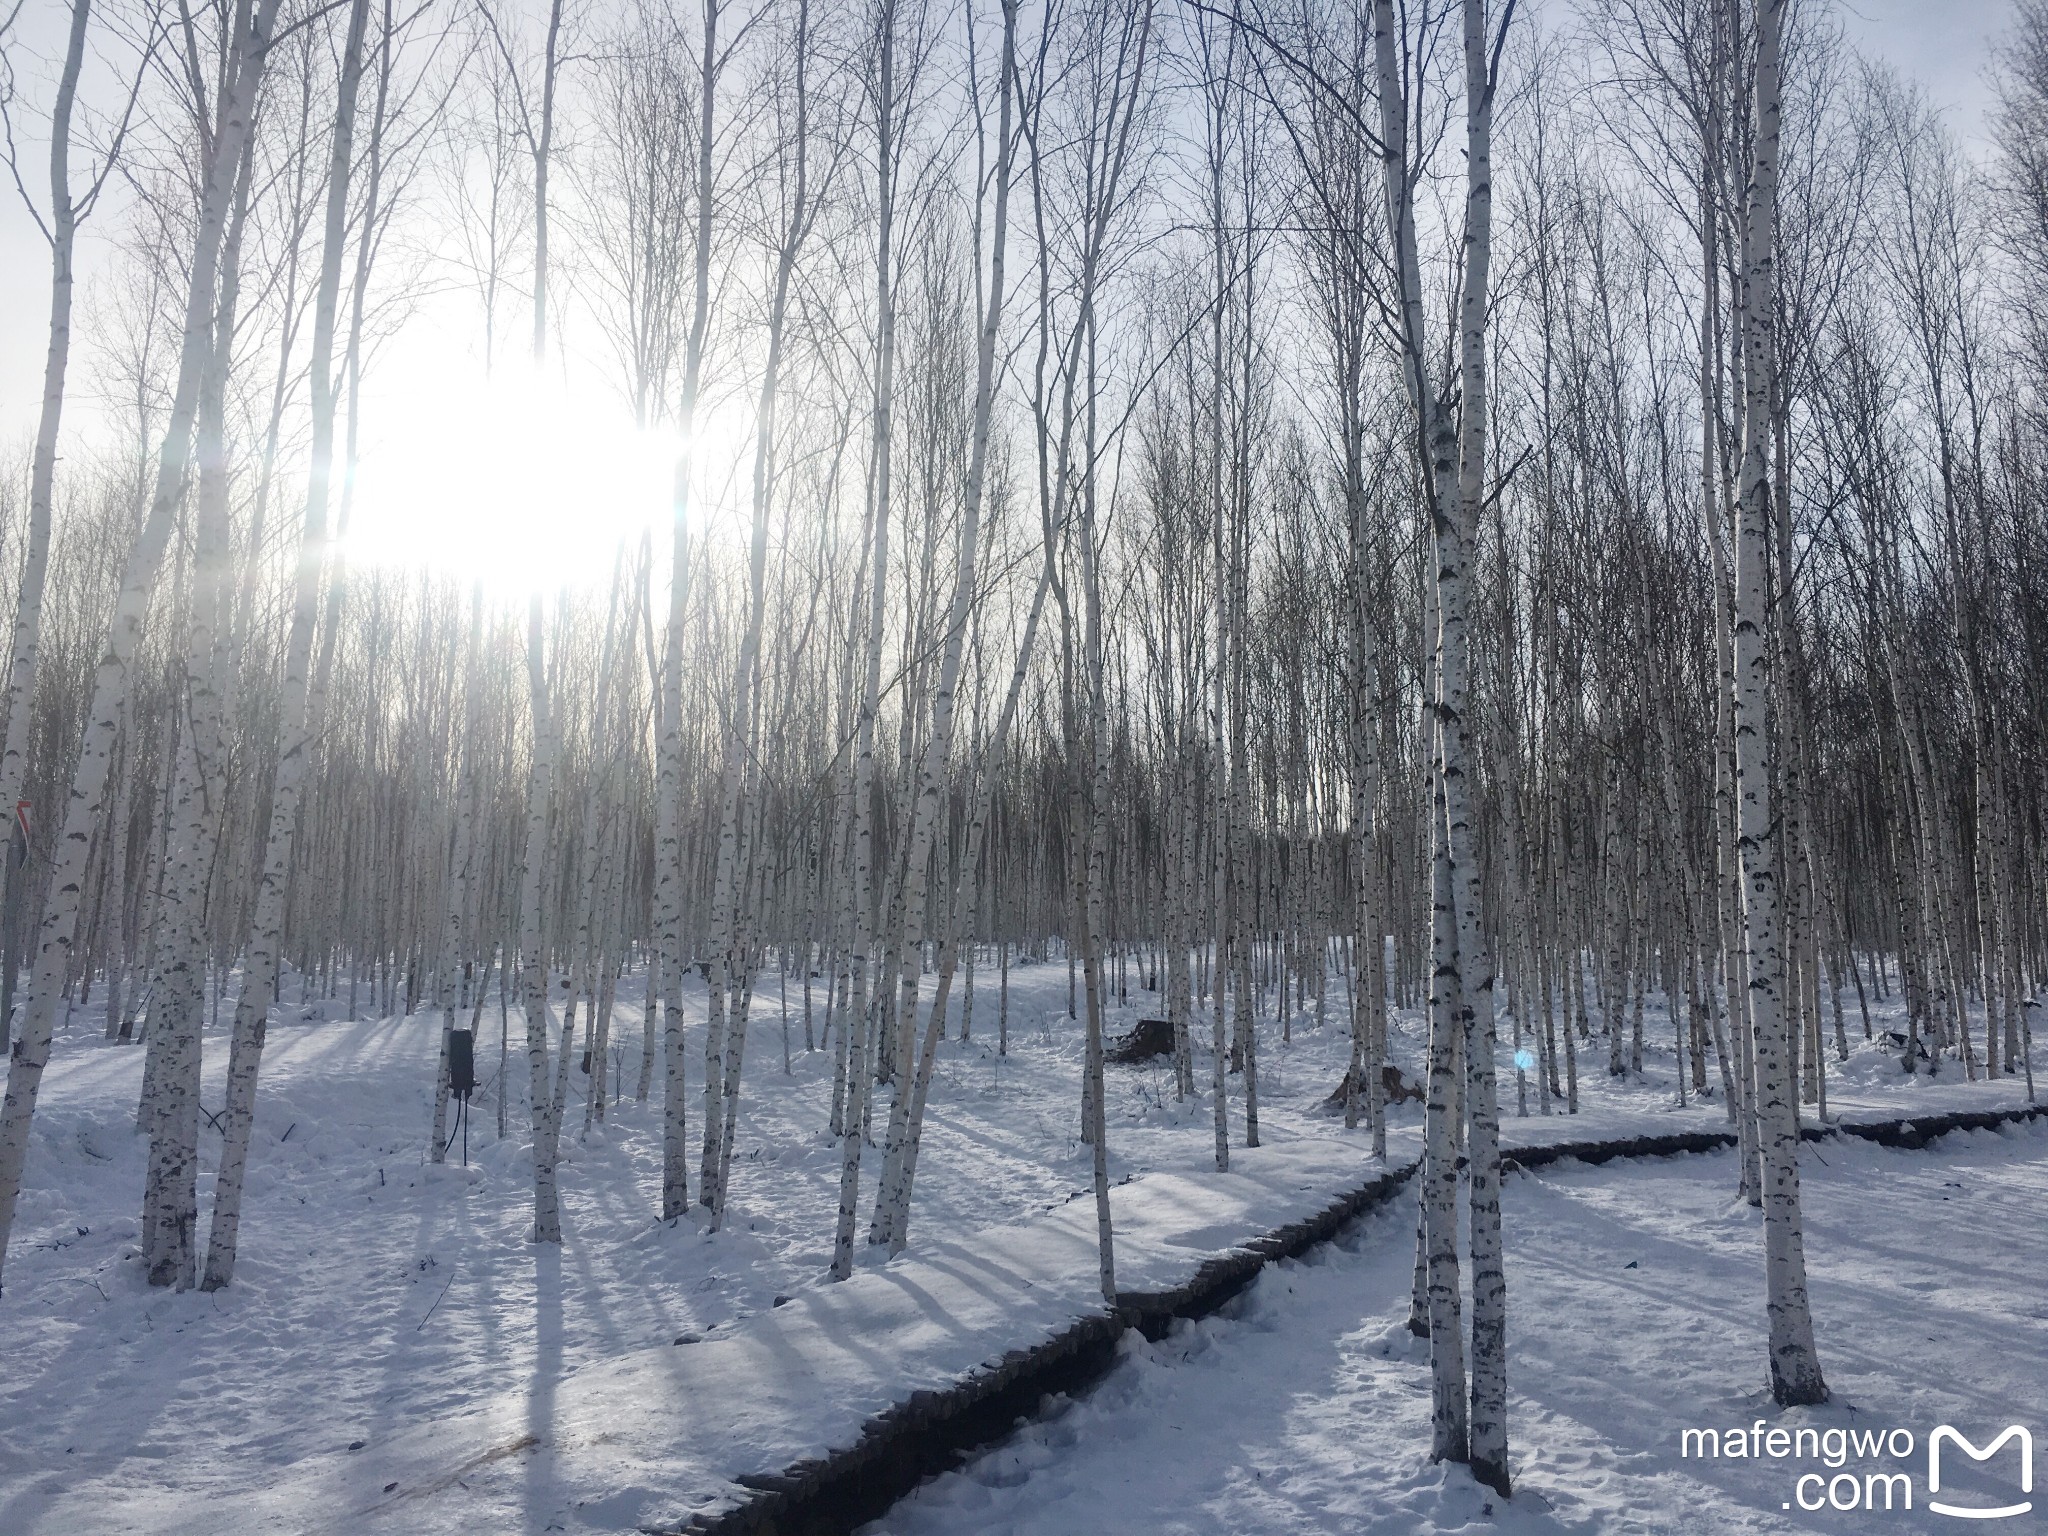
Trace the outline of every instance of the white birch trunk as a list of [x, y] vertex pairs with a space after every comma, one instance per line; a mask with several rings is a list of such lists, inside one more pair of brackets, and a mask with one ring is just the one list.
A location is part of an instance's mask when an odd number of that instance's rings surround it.
[[1742, 236], [1744, 389], [1734, 634], [1737, 791], [1750, 1018], [1756, 1053], [1756, 1112], [1764, 1164], [1765, 1252], [1772, 1394], [1782, 1405], [1818, 1403], [1829, 1397], [1815, 1349], [1807, 1293], [1799, 1196], [1798, 1131], [1784, 1030], [1784, 964], [1771, 792], [1772, 752], [1768, 716], [1772, 678], [1767, 641], [1766, 563], [1771, 541], [1772, 504], [1769, 471], [1772, 390], [1775, 379], [1776, 265], [1782, 0], [1756, 0], [1753, 147]]
[[548, 1000], [548, 970], [545, 945], [546, 864], [554, 782], [556, 746], [543, 653], [542, 605], [537, 593], [530, 599], [527, 642], [532, 738], [521, 884], [521, 992], [526, 1024], [536, 1217], [530, 1239], [538, 1244], [562, 1242], [556, 1172], [557, 1120], [549, 1081], [548, 1030], [551, 1022]]
[[128, 675], [186, 477], [202, 367], [211, 346], [214, 292], [222, 240], [280, 0], [251, 0], [238, 10], [232, 69], [220, 102], [196, 229], [177, 375], [150, 505], [127, 559], [108, 638], [94, 670], [93, 690], [64, 822], [58, 836], [30, 982], [10, 1058], [4, 1109], [0, 1109], [0, 1263], [3, 1259], [26, 1165], [32, 1116], [51, 1042], [57, 1007], [68, 973], [87, 858], [101, 811]]
[[715, 118], [720, 0], [706, 0], [701, 50], [693, 318], [685, 350], [683, 382], [679, 406], [683, 446], [675, 468], [672, 511], [673, 548], [665, 662], [661, 685], [663, 723], [658, 755], [656, 870], [656, 923], [663, 948], [663, 979], [668, 988], [664, 1018], [664, 1137], [662, 1207], [664, 1220], [673, 1220], [688, 1209], [685, 1040], [680, 995], [685, 970], [681, 936], [682, 870], [682, 694], [683, 635], [691, 573], [689, 524], [693, 492], [696, 420], [709, 313], [715, 182]]
[[858, 1174], [869, 1085], [865, 1043], [872, 1028], [870, 978], [887, 972], [876, 967], [875, 857], [873, 816], [875, 723], [879, 705], [881, 658], [886, 619], [895, 331], [893, 260], [896, 85], [894, 0], [880, 0], [876, 104], [877, 140], [877, 333], [871, 417], [869, 618], [862, 693], [856, 725], [854, 784], [854, 868], [855, 936], [847, 1089], [842, 1146], [840, 1201], [835, 1236], [833, 1278], [845, 1279], [851, 1272], [858, 1201]]
[[356, 99], [361, 77], [368, 0], [353, 0], [342, 64], [310, 367], [313, 411], [311, 466], [280, 704], [282, 741], [273, 789], [263, 865], [258, 881], [230, 1050], [221, 1161], [217, 1177], [203, 1289], [216, 1290], [231, 1282], [236, 1259], [242, 1192], [267, 1015], [276, 993], [288, 884], [311, 738], [309, 675], [318, 609], [320, 575], [327, 551], [327, 510], [333, 473], [337, 402], [333, 355], [342, 261], [348, 240], [348, 192]]
[[[1430, 834], [1436, 852], [1432, 862], [1432, 945], [1437, 962], [1431, 985], [1431, 1019], [1421, 1237], [1432, 1364], [1432, 1458], [1465, 1461], [1470, 1446], [1455, 1235], [1455, 1180], [1451, 1033], [1462, 1001], [1446, 991], [1457, 981], [1455, 950], [1457, 932], [1443, 796], [1442, 729], [1434, 731]], [[1450, 433], [1438, 421], [1423, 328], [1423, 306], [1407, 139], [1407, 101], [1392, 0], [1374, 0], [1373, 14], [1387, 213], [1400, 291], [1397, 312], [1404, 383], [1417, 424], [1417, 444], [1427, 457], [1436, 537], [1441, 540], [1448, 512], [1441, 501], [1456, 492]], [[1441, 624], [1426, 630], [1428, 642], [1438, 653], [1435, 678], [1428, 688], [1433, 715], [1440, 708], [1443, 672]], [[1440, 591], [1432, 588], [1424, 594], [1434, 610]]]
[[[0, 813], [11, 817], [26, 782], [31, 715], [50, 536], [56, 459], [69, 359], [74, 278], [73, 262], [78, 215], [70, 180], [71, 125], [90, 18], [90, 0], [73, 0], [71, 19], [50, 125], [50, 208], [47, 234], [51, 255], [50, 313], [40, 414], [32, 453], [28, 526], [10, 648], [0, 766]], [[4, 1021], [0, 1021], [0, 1040], [4, 1040]]]
[[[1010, 176], [1013, 158], [1012, 107], [1017, 0], [1004, 0], [989, 286], [979, 330], [970, 450], [957, 545], [955, 580], [932, 707], [932, 725], [919, 775], [906, 870], [900, 1007], [914, 1021], [919, 999], [919, 969], [915, 957], [923, 945], [927, 871], [933, 839], [945, 798], [960, 674], [974, 596], [996, 377], [996, 349], [1006, 294], [1005, 273]], [[914, 1079], [893, 1105], [871, 1242], [887, 1242], [892, 1252], [901, 1251], [907, 1226], [915, 1120], [920, 1121], [938, 1036], [943, 1027], [956, 935], [964, 916], [964, 907], [943, 932], [940, 981]], [[971, 824], [962, 890], [971, 889], [986, 810], [983, 802]], [[1043, 580], [1021, 648], [1027, 657], [1043, 595]], [[1015, 696], [1015, 679], [999, 732], [1006, 730]], [[989, 767], [1000, 767], [1000, 741]]]
[[458, 972], [466, 962], [463, 927], [468, 904], [473, 849], [476, 793], [481, 767], [477, 761], [483, 597], [480, 583], [471, 590], [471, 618], [464, 671], [464, 725], [457, 766], [457, 790], [454, 837], [442, 927], [436, 1003], [442, 1019], [442, 1041], [437, 1075], [430, 1152], [434, 1163], [446, 1161], [450, 1038], [455, 1026]]
[[757, 404], [745, 626], [734, 666], [731, 715], [726, 725], [721, 781], [719, 837], [711, 919], [710, 960], [711, 1025], [707, 1037], [704, 1167], [699, 1196], [711, 1212], [714, 1230], [722, 1221], [740, 1074], [741, 1042], [722, 1040], [725, 1004], [736, 961], [745, 964], [735, 944], [736, 905], [748, 879], [739, 844], [743, 797], [756, 744], [769, 516], [776, 478], [777, 416], [788, 308], [797, 262], [815, 217], [809, 189], [808, 71], [810, 52], [808, 0], [800, 0], [795, 45], [794, 164], [789, 206], [779, 246], [766, 324], [766, 354]]
[[197, 1278], [198, 1174], [201, 1044], [206, 938], [203, 919], [221, 824], [225, 779], [221, 627], [232, 582], [225, 433], [226, 394], [237, 305], [239, 250], [248, 201], [249, 158], [245, 156], [237, 177], [237, 203], [224, 242], [214, 344], [202, 378], [196, 437], [198, 483], [185, 664], [185, 727], [174, 773], [165, 882], [166, 900], [151, 983], [150, 1051], [156, 1058], [154, 1102], [143, 1106], [152, 1137], [144, 1205], [143, 1251], [150, 1284], [188, 1290]]

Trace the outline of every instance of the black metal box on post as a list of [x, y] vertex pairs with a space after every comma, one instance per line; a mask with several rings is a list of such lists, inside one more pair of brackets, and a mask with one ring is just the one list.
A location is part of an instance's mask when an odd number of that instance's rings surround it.
[[467, 1166], [468, 1098], [476, 1086], [473, 1030], [458, 1027], [448, 1032], [448, 1058], [449, 1090], [459, 1101], [459, 1114], [462, 1122], [463, 1164]]
[[460, 1097], [468, 1095], [476, 1086], [474, 1062], [473, 1033], [470, 1029], [459, 1028], [449, 1031], [449, 1058], [450, 1092]]

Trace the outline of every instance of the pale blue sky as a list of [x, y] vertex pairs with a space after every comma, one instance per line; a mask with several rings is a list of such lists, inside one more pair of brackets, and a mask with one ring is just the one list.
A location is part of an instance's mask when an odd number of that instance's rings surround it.
[[2011, 0], [1836, 0], [1848, 35], [1868, 52], [1887, 59], [1927, 87], [1936, 105], [1946, 108], [1957, 131], [1982, 140], [1991, 97], [1984, 75], [1993, 39], [2011, 23]]

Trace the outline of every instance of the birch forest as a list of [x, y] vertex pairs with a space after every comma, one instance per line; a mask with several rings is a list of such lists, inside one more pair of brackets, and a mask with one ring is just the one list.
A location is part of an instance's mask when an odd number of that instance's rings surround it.
[[[166, 1320], [281, 1317], [320, 1337], [329, 1290], [405, 1299], [393, 1335], [332, 1333], [332, 1354], [476, 1371], [519, 1405], [515, 1449], [366, 1472], [353, 1529], [742, 1529], [569, 1492], [571, 1388], [643, 1345], [702, 1374], [588, 1399], [717, 1467], [714, 1350], [806, 1326], [916, 1376], [876, 1288], [1079, 1234], [1071, 1315], [1118, 1317], [1182, 1283], [1159, 1260], [1171, 1172], [1204, 1256], [1291, 1221], [1312, 1153], [1332, 1190], [1398, 1182], [1363, 1243], [1389, 1265], [1387, 1352], [1426, 1408], [1352, 1455], [1430, 1469], [1434, 1519], [1566, 1496], [1529, 1394], [1576, 1345], [1543, 1295], [1533, 1147], [1688, 1133], [1727, 1266], [1703, 1368], [1739, 1408], [1825, 1426], [1859, 1357], [1842, 1221], [1807, 1209], [1861, 1187], [1814, 1138], [1861, 1114], [2030, 1113], [2048, 913], [2048, 3], [1953, 7], [1985, 39], [1982, 126], [1970, 131], [1831, 0], [20, 0], [0, 12], [11, 252], [2, 289], [41, 389], [0, 418], [0, 601], [11, 607], [0, 804], [14, 809], [0, 901], [0, 1335], [14, 1334], [0, 1428], [45, 1416], [67, 1333], [149, 1329], [147, 1381], [211, 1387]], [[301, 1505], [277, 1526], [208, 1502], [261, 1489], [224, 1428], [208, 1483], [79, 1446], [126, 1502], [65, 1505], [67, 1484], [0, 1456], [0, 1527], [25, 1530], [328, 1529]], [[340, 1397], [340, 1477], [451, 1406]], [[1021, 1530], [919, 1498], [790, 1529]], [[285, 1235], [329, 1201], [397, 1245], [383, 1270]], [[490, 1463], [514, 1513], [372, 1514]], [[640, 1334], [601, 1315], [598, 1272], [659, 1312]], [[1439, 1529], [1397, 1512], [1235, 1531]], [[451, 1234], [490, 1201], [518, 1228], [511, 1246]], [[1195, 1530], [1104, 1510], [1047, 1530]], [[1917, 1178], [1940, 1153], [1898, 1151], [1866, 1179]], [[1036, 1336], [976, 1333], [961, 1369]], [[1595, 1502], [1572, 1529], [1641, 1530]], [[262, 1367], [317, 1397], [326, 1368]], [[973, 1332], [938, 1291], [927, 1325]], [[1616, 1162], [1601, 1189], [1667, 1176]]]

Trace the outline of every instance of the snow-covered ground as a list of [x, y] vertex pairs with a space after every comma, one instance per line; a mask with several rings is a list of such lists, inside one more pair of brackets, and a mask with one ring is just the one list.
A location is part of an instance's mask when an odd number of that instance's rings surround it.
[[[816, 1315], [858, 1354], [864, 1325], [889, 1325], [887, 1294], [910, 1283], [905, 1264], [952, 1265], [1021, 1252], [1062, 1268], [1042, 1290], [1056, 1311], [1092, 1286], [1092, 1252], [1058, 1236], [1081, 1219], [1089, 1159], [1077, 1136], [1081, 1031], [1065, 1014], [1067, 970], [1055, 962], [1012, 969], [1009, 1056], [995, 1053], [995, 977], [984, 969], [972, 1041], [942, 1047], [919, 1168], [909, 1254], [887, 1267], [864, 1250], [877, 1310], [866, 1314], [823, 1287], [837, 1193], [837, 1152], [822, 1136], [831, 1087], [827, 1054], [804, 1052], [799, 988], [790, 989], [791, 1071], [783, 1073], [778, 989], [771, 976], [757, 990], [728, 1220], [723, 1232], [657, 1221], [660, 1127], [657, 1105], [615, 1104], [609, 1127], [581, 1137], [580, 1077], [564, 1139], [564, 1243], [558, 1252], [526, 1242], [532, 1197], [515, 1008], [510, 1136], [496, 1140], [492, 1104], [477, 1104], [469, 1169], [427, 1163], [435, 1020], [332, 1021], [284, 1008], [269, 1034], [236, 1284], [213, 1296], [150, 1291], [134, 1257], [144, 1149], [131, 1130], [142, 1053], [102, 1043], [84, 1013], [60, 1039], [46, 1080], [0, 1305], [0, 1532], [349, 1529], [352, 1505], [293, 1510], [275, 1490], [420, 1493], [421, 1468], [446, 1451], [434, 1427], [467, 1422], [494, 1463], [496, 1511], [528, 1529], [628, 1529], [663, 1493], [660, 1465], [634, 1497], [590, 1498], [603, 1473], [567, 1465], [569, 1443], [534, 1457], [495, 1429], [580, 1400], [595, 1417], [587, 1441], [610, 1442], [645, 1418], [666, 1421], [670, 1448], [716, 1439], [732, 1453], [801, 1443], [822, 1424], [731, 1425], [760, 1383], [731, 1381], [717, 1406], [660, 1395], [704, 1386], [664, 1370], [635, 1377], [616, 1362], [700, 1334], [708, 1343], [756, 1346]], [[1362, 1137], [1314, 1110], [1338, 1079], [1347, 1048], [1334, 988], [1326, 1023], [1264, 1024], [1260, 1082], [1264, 1156], [1239, 1157], [1238, 1185], [1215, 1179], [1207, 1102], [1175, 1105], [1165, 1065], [1111, 1069], [1110, 1166], [1134, 1235], [1127, 1284], [1231, 1243], [1368, 1174]], [[1723, 1124], [1718, 1102], [1677, 1110], [1662, 1015], [1652, 1009], [1645, 1077], [1615, 1083], [1586, 1052], [1578, 1117], [1514, 1116], [1513, 1070], [1502, 1081], [1508, 1140], [1581, 1138]], [[1862, 1049], [1830, 1075], [1831, 1110], [1867, 1115], [2019, 1103], [2019, 1085], [1901, 1077], [1894, 1061]], [[416, 1500], [391, 1515], [406, 1530], [467, 1528], [462, 1454], [430, 1513]], [[907, 1363], [875, 1348], [865, 1378], [880, 1394], [953, 1357], [936, 1348]], [[615, 1022], [628, 1090], [638, 1071], [639, 1008], [630, 978]], [[226, 1041], [209, 1032], [204, 1102], [218, 1107]], [[1419, 1443], [1406, 1431], [1356, 1455], [1396, 1465]], [[1402, 1018], [1395, 1051], [1412, 1069], [1420, 1057], [1421, 1019]], [[1413, 1150], [1417, 1110], [1396, 1113], [1395, 1156]], [[484, 1076], [497, 1067], [495, 1006], [481, 1040]], [[203, 1132], [202, 1219], [219, 1138]], [[1744, 1228], [1731, 1251], [1753, 1277], [1757, 1244]], [[1000, 1319], [961, 1328], [980, 1345], [999, 1338]], [[1517, 1340], [1541, 1316], [1516, 1292]], [[1717, 1312], [1750, 1324], [1761, 1310], [1745, 1301]], [[1409, 1243], [1395, 1234], [1388, 1262], [1401, 1271]], [[1158, 1006], [1134, 990], [1125, 1021]], [[1761, 1369], [1751, 1360], [1728, 1375], [1745, 1383]], [[864, 1204], [880, 1160], [864, 1164]], [[1703, 1187], [1725, 1193], [1725, 1168]]]
[[[910, 1495], [863, 1536], [1065, 1536], [1084, 1530], [1128, 1536], [1292, 1536], [1336, 1532], [1415, 1536], [1452, 1531], [1654, 1533], [1923, 1531], [1970, 1526], [1928, 1510], [1928, 1437], [1947, 1423], [1984, 1448], [2011, 1423], [2048, 1437], [2048, 1222], [2048, 1127], [1956, 1134], [1919, 1153], [1833, 1142], [1807, 1160], [1803, 1185], [1813, 1310], [1831, 1404], [1779, 1412], [1767, 1395], [1759, 1216], [1732, 1200], [1733, 1153], [1585, 1167], [1573, 1163], [1509, 1177], [1506, 1192], [1513, 1502], [1503, 1505], [1461, 1472], [1430, 1465], [1428, 1348], [1405, 1331], [1413, 1249], [1413, 1209], [1404, 1201], [1307, 1259], [1271, 1267], [1224, 1314], [1181, 1326], [1155, 1345], [1129, 1333], [1117, 1370], [1078, 1401], [1060, 1400], [1008, 1442]], [[1981, 1528], [2041, 1530], [2048, 1497], [2026, 1498], [2014, 1445], [1982, 1466], [1945, 1444], [1938, 1498], [1959, 1508], [2037, 1507]], [[1763, 1456], [1703, 1459], [1685, 1430], [1753, 1433], [1763, 1420]], [[1802, 1456], [1770, 1454], [1770, 1431], [1818, 1430]]]

